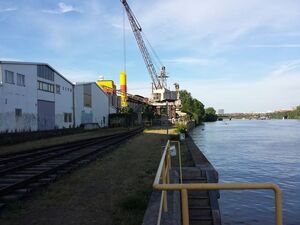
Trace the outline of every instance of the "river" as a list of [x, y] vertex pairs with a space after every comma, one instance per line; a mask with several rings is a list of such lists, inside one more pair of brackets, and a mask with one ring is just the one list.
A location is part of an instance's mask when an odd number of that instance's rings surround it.
[[[219, 183], [242, 182], [271, 182], [279, 185], [283, 193], [283, 224], [288, 225], [300, 225], [300, 121], [294, 120], [226, 120], [205, 124], [197, 127], [192, 131], [191, 135], [197, 145], [219, 172]], [[247, 190], [245, 191], [221, 191], [221, 197], [219, 201], [223, 225], [231, 224], [236, 225], [247, 224], [262, 225], [275, 224], [274, 195], [272, 191], [266, 190], [261, 190], [251, 191]]]

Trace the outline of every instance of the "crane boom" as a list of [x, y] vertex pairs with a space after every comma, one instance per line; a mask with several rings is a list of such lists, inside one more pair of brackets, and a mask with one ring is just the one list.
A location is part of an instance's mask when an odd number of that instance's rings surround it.
[[126, 0], [121, 0], [122, 4], [124, 5], [125, 9], [127, 15], [133, 32], [138, 45], [141, 52], [148, 71], [152, 80], [154, 88], [157, 89], [161, 89], [165, 87], [165, 83], [164, 81], [166, 76], [165, 75], [165, 68], [163, 65], [162, 70], [160, 76], [158, 76], [149, 53], [142, 36], [142, 29], [138, 21], [134, 15], [128, 4]]

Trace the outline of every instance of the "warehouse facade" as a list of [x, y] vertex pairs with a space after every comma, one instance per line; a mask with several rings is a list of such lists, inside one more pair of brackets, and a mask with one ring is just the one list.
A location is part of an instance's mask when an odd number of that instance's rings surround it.
[[74, 109], [73, 105], [74, 85], [51, 67], [47, 64], [41, 63], [12, 62], [10, 61], [0, 61], [0, 132], [14, 132], [31, 131], [67, 128], [74, 126]]
[[94, 124], [100, 127], [104, 127], [108, 126], [108, 117], [110, 113], [109, 96], [94, 82], [89, 83], [76, 83], [74, 90], [75, 96], [74, 94], [75, 108], [75, 126], [79, 126], [82, 124]]

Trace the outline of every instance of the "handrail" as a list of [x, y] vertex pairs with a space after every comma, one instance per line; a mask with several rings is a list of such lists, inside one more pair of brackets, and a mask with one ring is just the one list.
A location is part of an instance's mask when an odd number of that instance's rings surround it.
[[[170, 149], [171, 141], [169, 140], [166, 145], [157, 171], [153, 185], [153, 189], [162, 190], [162, 196], [159, 215], [158, 221], [158, 225], [160, 224], [161, 216], [162, 212], [161, 211], [163, 207], [165, 213], [168, 211], [167, 202], [167, 191], [173, 191], [177, 190], [181, 191], [181, 197], [182, 219], [183, 225], [189, 225], [188, 197], [188, 190], [234, 190], [259, 189], [270, 189], [274, 191], [275, 197], [275, 205], [276, 221], [276, 225], [282, 225], [282, 202], [281, 191], [279, 187], [275, 184], [271, 183], [204, 183], [174, 184], [170, 184], [169, 180], [171, 165]], [[162, 183], [159, 182], [162, 180]]]

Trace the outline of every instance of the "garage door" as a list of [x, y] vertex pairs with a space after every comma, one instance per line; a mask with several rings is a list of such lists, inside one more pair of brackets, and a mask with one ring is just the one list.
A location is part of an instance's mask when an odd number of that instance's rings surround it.
[[48, 101], [38, 100], [38, 130], [49, 130], [54, 129], [55, 125], [55, 103], [50, 101]]

